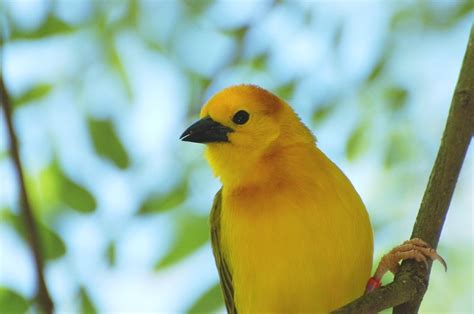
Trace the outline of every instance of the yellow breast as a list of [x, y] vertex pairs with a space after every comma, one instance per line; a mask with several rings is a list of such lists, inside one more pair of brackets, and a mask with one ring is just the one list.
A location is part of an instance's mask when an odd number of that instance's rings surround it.
[[372, 257], [372, 231], [364, 205], [348, 180], [337, 167], [318, 151], [315, 157], [319, 159], [314, 169], [306, 169], [311, 175], [297, 175], [263, 186], [253, 186], [227, 189], [224, 185], [221, 222], [222, 244], [223, 251], [232, 273], [235, 303], [240, 313], [259, 312], [327, 312], [340, 306], [362, 294], [367, 280], [370, 276]]

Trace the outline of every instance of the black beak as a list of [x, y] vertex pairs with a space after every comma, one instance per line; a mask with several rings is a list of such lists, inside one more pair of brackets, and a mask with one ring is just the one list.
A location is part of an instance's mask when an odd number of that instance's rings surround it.
[[184, 131], [184, 133], [179, 137], [183, 141], [199, 143], [227, 142], [229, 142], [228, 133], [233, 132], [233, 129], [225, 126], [213, 120], [209, 116], [196, 122]]

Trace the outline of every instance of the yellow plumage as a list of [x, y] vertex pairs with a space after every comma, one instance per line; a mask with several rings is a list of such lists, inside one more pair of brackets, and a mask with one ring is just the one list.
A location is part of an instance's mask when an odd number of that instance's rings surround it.
[[223, 90], [210, 99], [201, 112], [201, 118], [213, 125], [204, 127], [192, 127], [183, 135], [183, 139], [207, 144], [206, 156], [212, 169], [221, 180], [223, 185], [221, 194], [217, 199], [211, 219], [214, 252], [221, 277], [227, 309], [231, 312], [237, 311], [241, 313], [264, 312], [294, 313], [301, 312], [328, 312], [362, 295], [372, 266], [373, 243], [371, 225], [364, 205], [348, 179], [316, 146], [314, 137], [285, 102], [267, 91], [252, 85], [240, 85]]

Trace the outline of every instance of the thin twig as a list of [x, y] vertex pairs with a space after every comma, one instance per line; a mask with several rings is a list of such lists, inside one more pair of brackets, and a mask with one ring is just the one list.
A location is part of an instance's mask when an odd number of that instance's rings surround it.
[[[438, 154], [429, 179], [412, 233], [411, 238], [421, 238], [436, 249], [443, 226], [467, 150], [472, 138], [474, 129], [474, 27], [472, 27], [470, 36], [458, 82], [453, 97], [450, 110]], [[394, 282], [371, 293], [365, 295], [334, 312], [335, 313], [371, 313], [380, 311], [387, 308], [395, 307], [393, 313], [417, 313], [422, 300], [428, 286], [431, 261], [426, 269], [423, 263], [408, 260], [402, 263], [401, 271], [395, 276]]]
[[49, 294], [44, 278], [42, 250], [41, 249], [41, 243], [35, 219], [30, 204], [25, 184], [24, 176], [21, 164], [17, 139], [12, 120], [12, 108], [9, 97], [3, 80], [3, 76], [0, 72], [0, 100], [2, 105], [7, 126], [10, 145], [10, 154], [13, 159], [14, 169], [16, 173], [18, 182], [20, 189], [20, 204], [21, 212], [26, 228], [27, 237], [34, 256], [34, 263], [36, 272], [37, 288], [37, 301], [42, 310], [47, 313], [53, 313], [53, 303]]

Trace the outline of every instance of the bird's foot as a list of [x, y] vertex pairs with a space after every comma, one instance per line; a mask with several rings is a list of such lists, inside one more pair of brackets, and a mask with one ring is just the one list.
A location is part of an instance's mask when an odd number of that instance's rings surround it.
[[366, 294], [376, 289], [381, 286], [381, 279], [389, 270], [394, 274], [398, 273], [400, 266], [399, 262], [408, 259], [413, 259], [419, 262], [423, 262], [428, 268], [428, 263], [427, 259], [438, 260], [444, 267], [447, 272], [447, 265], [443, 258], [432, 248], [425, 242], [418, 238], [416, 238], [409, 240], [391, 250], [388, 254], [384, 255], [381, 260], [373, 277], [369, 279], [366, 288]]

